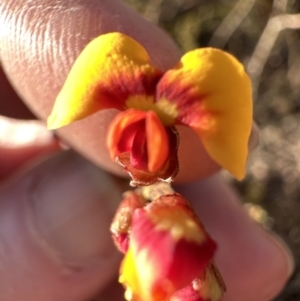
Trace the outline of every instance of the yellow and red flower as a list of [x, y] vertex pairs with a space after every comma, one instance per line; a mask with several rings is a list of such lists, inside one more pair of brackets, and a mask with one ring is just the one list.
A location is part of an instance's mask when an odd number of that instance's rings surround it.
[[[223, 290], [212, 269], [212, 261], [216, 248], [216, 244], [209, 236], [186, 200], [180, 195], [176, 193], [164, 195], [149, 203], [141, 195], [131, 192], [126, 194], [124, 199], [119, 208], [112, 224], [111, 230], [115, 241], [120, 250], [126, 254], [121, 266], [119, 281], [123, 284], [126, 290], [125, 297], [128, 301], [190, 301], [197, 296], [199, 301], [201, 297], [221, 297]], [[202, 299], [215, 301], [220, 299]], [[198, 282], [198, 289], [194, 288]], [[199, 288], [200, 283], [203, 288]]]
[[61, 92], [58, 96], [52, 112], [48, 120], [48, 128], [55, 129], [86, 117], [100, 110], [113, 108], [122, 111], [112, 122], [108, 131], [107, 144], [112, 159], [117, 161], [132, 177], [132, 185], [148, 185], [161, 180], [170, 181], [174, 178], [178, 170], [177, 153], [178, 138], [174, 125], [184, 125], [193, 129], [198, 135], [211, 158], [238, 178], [243, 178], [248, 151], [248, 140], [250, 135], [252, 122], [252, 100], [250, 80], [241, 64], [230, 54], [211, 48], [196, 49], [184, 55], [174, 68], [164, 72], [151, 65], [148, 53], [138, 42], [121, 33], [110, 33], [101, 36], [90, 42], [76, 61]]

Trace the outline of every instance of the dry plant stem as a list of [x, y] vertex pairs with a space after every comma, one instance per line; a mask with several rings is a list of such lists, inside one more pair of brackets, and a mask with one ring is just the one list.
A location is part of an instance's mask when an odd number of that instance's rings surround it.
[[234, 32], [240, 25], [246, 17], [254, 5], [257, 0], [239, 0], [237, 3], [229, 13], [224, 19], [218, 27], [214, 33], [209, 43], [210, 46], [217, 47], [222, 49], [228, 41]]
[[287, 3], [288, 5], [288, 0], [274, 0], [273, 2], [272, 13], [273, 15], [280, 14], [284, 13], [286, 11]]
[[284, 14], [287, 4], [287, 0], [278, 0], [273, 2], [273, 6], [272, 17], [268, 21], [266, 26], [261, 36], [249, 61], [247, 66], [247, 70], [253, 81], [254, 100], [256, 95], [262, 72], [273, 47], [279, 34], [282, 30], [289, 29], [296, 29], [300, 28], [300, 14]]
[[279, 34], [282, 30], [289, 29], [296, 29], [300, 28], [300, 14], [283, 14], [271, 18], [268, 22], [266, 27], [261, 36], [259, 40], [252, 56], [248, 64], [247, 69], [253, 81], [253, 87], [254, 95], [256, 95], [258, 86], [263, 69], [266, 63], [272, 49]]
[[152, 23], [157, 24], [158, 24], [161, 12], [161, 7], [163, 0], [151, 0], [146, 6], [144, 14], [144, 17], [152, 22]]
[[300, 76], [299, 72], [300, 68], [300, 43], [297, 36], [296, 32], [292, 31], [288, 31], [290, 32], [285, 32], [285, 37], [288, 48], [288, 73], [287, 78], [288, 78], [291, 89], [296, 91], [300, 86]]
[[164, 195], [171, 194], [175, 193], [175, 192], [170, 185], [170, 184], [164, 182], [160, 182], [153, 185], [148, 186], [144, 186], [137, 189], [135, 190], [138, 192], [146, 199], [152, 202], [153, 201]]

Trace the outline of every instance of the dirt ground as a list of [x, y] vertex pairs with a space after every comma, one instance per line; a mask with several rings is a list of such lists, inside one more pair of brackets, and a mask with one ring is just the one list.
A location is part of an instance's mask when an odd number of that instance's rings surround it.
[[296, 270], [286, 288], [276, 301], [300, 301], [300, 136], [300, 23], [300, 1], [296, 0], [222, 0], [128, 0], [126, 1], [148, 19], [162, 27], [171, 34], [184, 52], [198, 47], [211, 46], [224, 49], [235, 55], [245, 66], [253, 81], [254, 93], [254, 118], [260, 128], [261, 140], [259, 147], [251, 156], [247, 178], [242, 182], [238, 182], [225, 175], [241, 194], [249, 213], [265, 227], [273, 230], [281, 236], [290, 247], [294, 255], [296, 263]]

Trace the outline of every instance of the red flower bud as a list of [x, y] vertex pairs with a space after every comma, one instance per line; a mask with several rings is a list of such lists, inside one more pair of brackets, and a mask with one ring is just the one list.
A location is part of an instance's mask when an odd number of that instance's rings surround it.
[[124, 285], [127, 290], [125, 296], [127, 300], [142, 301], [164, 301], [171, 297], [175, 292], [183, 288], [199, 275], [203, 274], [207, 266], [212, 260], [216, 247], [216, 245], [206, 232], [186, 200], [177, 193], [163, 196], [142, 208], [135, 209], [132, 215], [129, 246], [121, 267], [121, 275], [119, 281]]

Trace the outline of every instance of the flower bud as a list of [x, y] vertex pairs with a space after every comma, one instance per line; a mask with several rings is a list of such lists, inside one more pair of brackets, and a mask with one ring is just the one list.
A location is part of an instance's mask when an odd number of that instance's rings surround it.
[[212, 259], [216, 249], [216, 244], [206, 232], [193, 211], [185, 199], [177, 193], [165, 195], [142, 208], [135, 209], [132, 216], [130, 236], [128, 249], [121, 266], [119, 281], [125, 286], [126, 290], [125, 298], [128, 300], [141, 301], [164, 301], [171, 297], [175, 292], [186, 286], [203, 273]]

